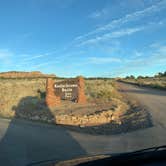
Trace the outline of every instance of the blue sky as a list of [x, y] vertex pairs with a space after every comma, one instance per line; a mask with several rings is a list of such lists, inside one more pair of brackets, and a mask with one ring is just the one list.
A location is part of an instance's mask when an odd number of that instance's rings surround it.
[[0, 2], [0, 72], [8, 71], [12, 70], [17, 71], [40, 71], [46, 73], [54, 73], [59, 76], [78, 76], [76, 75], [110, 77], [131, 75], [132, 74], [136, 76], [141, 75], [151, 75], [161, 71], [166, 71], [166, 0], [78, 0], [6, 0]]

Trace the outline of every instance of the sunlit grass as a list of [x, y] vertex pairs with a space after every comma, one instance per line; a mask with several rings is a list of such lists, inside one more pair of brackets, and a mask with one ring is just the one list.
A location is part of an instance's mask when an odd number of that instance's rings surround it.
[[116, 86], [114, 81], [112, 80], [86, 80], [85, 87], [85, 92], [87, 96], [89, 101], [96, 99], [98, 99], [104, 101], [109, 101], [113, 98], [119, 98], [121, 97], [119, 93], [117, 91], [115, 86]]

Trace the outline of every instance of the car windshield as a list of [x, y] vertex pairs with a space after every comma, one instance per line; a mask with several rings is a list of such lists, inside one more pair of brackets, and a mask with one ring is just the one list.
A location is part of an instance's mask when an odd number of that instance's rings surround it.
[[20, 166], [35, 162], [51, 160], [62, 161], [82, 157], [118, 153], [131, 152], [148, 148], [166, 145], [166, 23], [166, 0], [96, 0], [6, 0], [0, 2], [0, 124], [0, 165], [11, 166]]

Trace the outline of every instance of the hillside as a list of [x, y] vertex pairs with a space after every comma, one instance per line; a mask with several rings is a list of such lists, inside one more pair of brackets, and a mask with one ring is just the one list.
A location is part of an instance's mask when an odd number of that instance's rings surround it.
[[0, 78], [36, 78], [43, 77], [41, 78], [46, 77], [55, 77], [55, 75], [53, 74], [44, 74], [39, 71], [26, 72], [22, 72], [18, 71], [20, 72], [16, 71], [11, 71], [7, 72], [1, 72], [0, 74]]

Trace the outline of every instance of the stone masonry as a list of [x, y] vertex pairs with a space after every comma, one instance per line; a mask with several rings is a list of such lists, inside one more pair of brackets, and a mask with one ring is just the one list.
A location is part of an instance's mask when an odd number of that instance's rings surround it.
[[54, 107], [60, 105], [61, 102], [60, 97], [55, 95], [54, 82], [54, 80], [50, 78], [47, 79], [46, 88], [46, 103], [49, 108], [52, 107]]
[[77, 103], [84, 104], [86, 103], [86, 97], [84, 91], [84, 79], [81, 77], [79, 77], [77, 78], [78, 82], [78, 94]]

